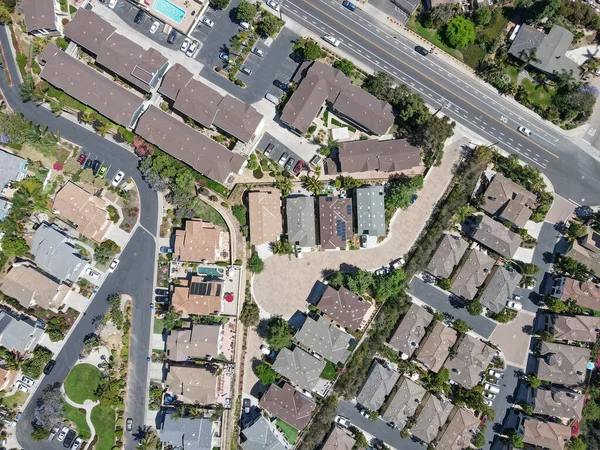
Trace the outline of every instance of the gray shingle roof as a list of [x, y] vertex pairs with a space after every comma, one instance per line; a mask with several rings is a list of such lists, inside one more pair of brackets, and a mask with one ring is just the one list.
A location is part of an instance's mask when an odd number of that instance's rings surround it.
[[534, 405], [534, 412], [537, 414], [547, 415], [551, 416], [578, 420], [582, 418], [582, 412], [585, 401], [585, 395], [571, 390], [557, 388], [552, 386], [547, 389], [538, 388], [536, 391]]
[[484, 283], [490, 272], [495, 262], [491, 257], [479, 250], [475, 249], [471, 249], [468, 254], [468, 257], [454, 278], [451, 289], [452, 292], [466, 299], [470, 300], [474, 299], [478, 291], [478, 287]]
[[391, 339], [389, 344], [392, 348], [409, 356], [412, 356], [414, 352], [419, 345], [426, 333], [427, 328], [433, 319], [433, 315], [420, 306], [413, 303], [403, 318]]
[[495, 354], [495, 349], [484, 343], [480, 340], [467, 334], [464, 334], [455, 354], [454, 358], [450, 358], [446, 361], [445, 366], [449, 371], [451, 379], [460, 385], [468, 389], [475, 387], [481, 380], [481, 375], [487, 368]]
[[533, 212], [537, 199], [536, 195], [528, 191], [523, 187], [499, 173], [494, 176], [494, 178], [484, 193], [481, 208], [491, 214], [514, 223], [518, 227], [524, 227], [527, 221]]
[[4, 189], [11, 181], [16, 181], [24, 178], [26, 174], [28, 164], [26, 160], [11, 153], [4, 151], [0, 151], [0, 190]]
[[435, 439], [439, 431], [439, 429], [446, 421], [451, 412], [454, 407], [454, 405], [448, 401], [444, 401], [431, 394], [430, 393], [414, 425], [411, 429], [412, 434], [424, 442], [428, 443]]
[[518, 234], [514, 233], [504, 226], [502, 223], [498, 222], [486, 215], [477, 216], [478, 225], [473, 228], [471, 237], [475, 240], [499, 254], [505, 257], [513, 257], [515, 253], [521, 244], [522, 239]]
[[272, 415], [277, 417], [301, 431], [306, 427], [314, 410], [317, 406], [315, 402], [306, 397], [296, 390], [289, 383], [283, 383], [282, 388], [275, 384], [270, 385], [269, 389], [264, 393], [258, 404]]
[[541, 380], [563, 385], [568, 386], [574, 386], [582, 384], [585, 378], [587, 362], [590, 360], [591, 354], [590, 350], [586, 348], [578, 347], [555, 343], [541, 342], [540, 355], [538, 362], [537, 377]]
[[457, 264], [458, 264], [466, 251], [468, 247], [468, 243], [461, 237], [447, 234], [444, 234], [436, 250], [427, 267], [427, 271], [436, 277], [445, 278], [449, 278]]
[[21, 353], [33, 349], [40, 339], [44, 331], [31, 325], [30, 323], [17, 319], [2, 311], [0, 314], [0, 345], [9, 350], [15, 350]]
[[487, 284], [479, 300], [482, 305], [495, 313], [501, 312], [505, 307], [507, 302], [512, 296], [515, 290], [518, 286], [522, 277], [519, 273], [512, 269], [508, 270], [502, 266], [496, 266], [492, 271], [493, 275]]
[[269, 423], [261, 414], [259, 418], [248, 427], [243, 429], [241, 433], [245, 440], [241, 443], [241, 447], [245, 450], [285, 450], [285, 447], [273, 432]]
[[87, 263], [79, 254], [77, 249], [70, 243], [70, 237], [66, 235], [60, 230], [49, 224], [44, 223], [36, 230], [31, 247], [31, 252], [37, 265], [56, 278], [61, 281], [67, 281], [76, 282], [81, 274]]
[[287, 348], [282, 348], [271, 368], [288, 379], [301, 388], [310, 392], [315, 389], [320, 379], [320, 375], [325, 367], [326, 363], [320, 360], [298, 347], [295, 347], [293, 351]]
[[437, 373], [442, 367], [449, 354], [449, 349], [453, 346], [456, 341], [457, 337], [456, 331], [440, 322], [436, 322], [432, 330], [427, 336], [419, 348], [416, 356], [418, 360], [430, 370]]
[[387, 368], [375, 360], [371, 366], [368, 376], [357, 396], [357, 403], [371, 411], [378, 411], [384, 403], [386, 398], [390, 393], [401, 375], [397, 371]]
[[289, 242], [300, 247], [312, 247], [316, 245], [315, 201], [315, 197], [302, 196], [286, 197], [286, 211], [287, 233]]
[[460, 450], [470, 448], [471, 444], [471, 440], [479, 427], [480, 419], [471, 412], [463, 408], [458, 408], [455, 412], [448, 425], [443, 430], [438, 440], [436, 448], [440, 450]]
[[326, 319], [320, 316], [317, 322], [310, 317], [307, 317], [305, 322], [300, 330], [294, 335], [296, 340], [311, 351], [316, 353], [335, 364], [341, 362], [345, 362], [350, 354], [348, 347], [352, 340], [351, 336], [338, 328]]
[[405, 377], [402, 377], [395, 394], [382, 417], [386, 421], [395, 423], [398, 429], [403, 429], [409, 418], [413, 416], [416, 410], [421, 403], [427, 391], [420, 385]]
[[160, 432], [161, 441], [186, 450], [212, 450], [212, 421], [202, 418], [195, 419], [185, 418], [173, 419], [171, 414], [165, 414]]
[[372, 236], [385, 236], [386, 232], [385, 220], [384, 191], [383, 186], [366, 186], [355, 189], [355, 193], [357, 224], [357, 229], [359, 234], [364, 234]]

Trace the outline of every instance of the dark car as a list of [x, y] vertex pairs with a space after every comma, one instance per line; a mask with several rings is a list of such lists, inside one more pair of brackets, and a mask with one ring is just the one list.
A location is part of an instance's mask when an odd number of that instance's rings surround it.
[[96, 175], [97, 175], [102, 165], [101, 161], [97, 160], [94, 160], [91, 165], [91, 168], [95, 176]]
[[169, 300], [168, 296], [156, 296], [155, 298], [155, 302], [158, 303], [168, 303], [169, 301]]
[[243, 403], [243, 410], [245, 414], [249, 414], [250, 413], [251, 403], [250, 399], [248, 398], [244, 398]]
[[164, 247], [160, 247], [160, 252], [163, 253], [168, 254], [173, 253], [173, 249], [170, 247], [162, 246]]
[[271, 142], [266, 148], [263, 155], [268, 156], [271, 154], [274, 147], [274, 146]]
[[72, 445], [77, 437], [77, 433], [73, 430], [69, 430], [63, 442], [63, 447], [66, 448], [71, 448]]
[[415, 51], [424, 56], [427, 56], [429, 53], [429, 51], [423, 47], [421, 46], [416, 46], [415, 49]]
[[342, 5], [352, 11], [355, 11], [356, 9], [356, 5], [346, 0], [344, 0], [342, 3]]
[[144, 10], [139, 9], [134, 19], [134, 23], [139, 24], [142, 20], [145, 14]]
[[155, 294], [159, 296], [168, 296], [169, 292], [170, 291], [166, 288], [156, 288], [155, 290]]
[[288, 89], [289, 85], [278, 80], [274, 80], [273, 84], [277, 87], [285, 91], [286, 90]]
[[411, 198], [410, 203], [409, 201], [409, 206], [413, 204], [414, 204], [414, 202], [418, 199], [418, 195], [416, 194], [414, 194]]
[[43, 371], [45, 375], [48, 375], [53, 369], [56, 364], [56, 361], [52, 359], [46, 365]]
[[304, 162], [303, 160], [299, 160], [294, 167], [293, 171], [296, 175], [301, 171], [304, 166]]
[[167, 43], [169, 44], [173, 44], [177, 36], [177, 32], [176, 30], [172, 30], [169, 34], [167, 39]]
[[87, 159], [87, 155], [84, 153], [82, 153], [78, 156], [77, 161], [78, 161], [80, 165], [84, 165]]

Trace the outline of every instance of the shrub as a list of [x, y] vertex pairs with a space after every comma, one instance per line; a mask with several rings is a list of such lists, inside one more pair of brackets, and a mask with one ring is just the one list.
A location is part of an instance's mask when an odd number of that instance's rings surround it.
[[253, 252], [253, 253], [248, 262], [248, 267], [251, 272], [256, 274], [261, 273], [264, 269], [264, 262], [256, 252]]

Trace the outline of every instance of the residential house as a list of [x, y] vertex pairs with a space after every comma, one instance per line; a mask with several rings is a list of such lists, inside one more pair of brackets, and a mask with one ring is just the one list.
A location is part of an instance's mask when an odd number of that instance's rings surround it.
[[201, 276], [195, 275], [188, 279], [180, 279], [180, 284], [173, 287], [171, 304], [176, 311], [186, 315], [204, 315], [217, 314], [221, 312], [224, 293], [223, 287], [224, 283], [220, 280], [207, 279]]
[[426, 443], [432, 442], [438, 434], [439, 430], [445, 423], [454, 407], [452, 403], [440, 399], [433, 394], [429, 394], [422, 409], [415, 423], [410, 431], [412, 435]]
[[282, 375], [300, 388], [310, 392], [316, 390], [321, 381], [320, 376], [326, 365], [325, 361], [316, 358], [299, 347], [295, 347], [293, 351], [287, 348], [281, 349], [275, 361], [272, 366], [274, 370]]
[[370, 315], [373, 309], [373, 305], [342, 286], [337, 290], [328, 285], [316, 306], [330, 318], [350, 330], [360, 330], [364, 326]]
[[217, 403], [217, 383], [218, 379], [215, 368], [210, 368], [198, 366], [177, 366], [169, 365], [166, 371], [166, 375], [164, 383], [166, 390], [169, 394], [176, 396], [178, 401], [188, 404], [212, 405]]
[[486, 215], [479, 215], [475, 217], [475, 225], [471, 229], [471, 237], [479, 243], [504, 257], [512, 258], [522, 243], [522, 237], [511, 231], [505, 226]]
[[462, 266], [452, 282], [451, 291], [455, 294], [469, 300], [473, 300], [476, 296], [479, 288], [485, 281], [496, 261], [479, 249], [470, 249], [467, 259]]
[[331, 432], [323, 445], [320, 450], [353, 450], [356, 441], [352, 433], [347, 429], [335, 424]]
[[305, 347], [309, 350], [336, 364], [345, 362], [350, 354], [349, 345], [354, 341], [352, 337], [321, 316], [317, 321], [308, 316], [305, 322], [295, 335], [295, 340]]
[[173, 258], [179, 261], [186, 262], [205, 262], [214, 263], [224, 258], [226, 252], [228, 257], [228, 251], [224, 249], [225, 233], [222, 228], [209, 222], [194, 218], [186, 221], [183, 229], [179, 229], [175, 231], [175, 236]]
[[454, 357], [447, 360], [444, 366], [449, 370], [450, 375], [450, 379], [467, 389], [471, 389], [477, 385], [482, 379], [482, 375], [488, 368], [496, 352], [497, 351], [480, 340], [467, 334], [463, 334], [455, 353]]
[[536, 206], [537, 196], [498, 172], [489, 185], [482, 197], [481, 208], [493, 216], [512, 223], [518, 227], [523, 228], [533, 212]]
[[11, 182], [23, 180], [27, 175], [28, 164], [27, 160], [0, 149], [0, 191], [4, 190]]
[[9, 211], [12, 206], [12, 204], [10, 201], [0, 198], [0, 222], [3, 222], [8, 214]]
[[273, 431], [269, 422], [261, 415], [250, 425], [241, 430], [242, 441], [240, 444], [244, 450], [286, 450], [286, 448]]
[[65, 286], [58, 283], [36, 269], [34, 265], [27, 263], [21, 263], [13, 266], [4, 277], [0, 289], [4, 295], [15, 299], [25, 308], [31, 308], [36, 305], [45, 309], [55, 309], [59, 307], [69, 289]]
[[320, 242], [322, 250], [333, 250], [346, 249], [348, 241], [352, 241], [353, 233], [353, 223], [352, 202], [352, 198], [346, 198], [327, 196], [318, 197], [320, 230]]
[[412, 303], [390, 340], [389, 345], [395, 350], [400, 352], [410, 358], [418, 347], [426, 332], [434, 316], [417, 304]]
[[302, 65], [293, 81], [299, 85], [297, 89], [286, 104], [281, 117], [282, 122], [288, 125], [299, 134], [304, 135], [321, 109], [324, 103], [338, 116], [369, 133], [381, 135], [386, 134], [393, 124], [394, 117], [391, 105], [378, 99], [352, 83], [341, 71], [329, 65], [316, 61], [309, 61]]
[[538, 420], [533, 418], [523, 417], [521, 421], [519, 429], [523, 435], [523, 443], [539, 448], [544, 448], [550, 450], [565, 450], [567, 444], [571, 438], [571, 427], [554, 422], [544, 421]]
[[569, 73], [577, 80], [580, 76], [580, 69], [578, 63], [566, 56], [574, 37], [572, 33], [567, 29], [554, 24], [548, 34], [530, 25], [521, 25], [519, 30], [509, 49], [509, 54], [520, 60], [525, 61], [531, 66], [549, 75], [555, 76], [564, 73]]
[[193, 73], [189, 71], [186, 67], [178, 63], [176, 63], [171, 66], [162, 79], [158, 92], [160, 94], [167, 99], [173, 102], [175, 101], [182, 90], [193, 78]]
[[166, 345], [166, 354], [169, 360], [174, 361], [185, 361], [191, 358], [216, 358], [221, 352], [221, 325], [215, 325], [193, 324], [191, 327], [183, 329], [173, 329], [167, 338]]
[[564, 301], [572, 300], [582, 307], [600, 311], [600, 285], [593, 281], [581, 281], [566, 277], [562, 277], [555, 280], [551, 295]]
[[[191, 418], [185, 417], [174, 419], [171, 414], [165, 414], [160, 430], [160, 440], [173, 448], [178, 448], [188, 450], [211, 450], [214, 448], [212, 443], [213, 429], [213, 424], [210, 419], [200, 418]], [[278, 449], [269, 449], [272, 450], [280, 450]]]
[[427, 267], [427, 271], [436, 277], [441, 278], [449, 278], [452, 274], [454, 269], [460, 262], [468, 247], [468, 244], [462, 237], [448, 234], [444, 234], [436, 250]]
[[87, 261], [82, 258], [77, 248], [72, 245], [70, 237], [61, 230], [54, 226], [46, 223], [42, 223], [35, 232], [31, 246], [31, 252], [37, 265], [45, 271], [57, 279], [62, 282], [76, 282], [87, 264]]
[[315, 202], [313, 196], [295, 196], [286, 198], [286, 211], [287, 233], [288, 239], [291, 244], [306, 248], [316, 246]]
[[362, 235], [375, 236], [386, 236], [385, 211], [384, 199], [385, 197], [383, 186], [364, 186], [355, 189], [355, 199], [356, 205], [355, 209], [357, 218], [357, 232]]
[[92, 67], [62, 51], [53, 43], [49, 43], [38, 57], [38, 60], [43, 67], [41, 74], [41, 78], [70, 96], [89, 106], [114, 122], [127, 128], [131, 128], [142, 112], [144, 99], [130, 90], [115, 82]]
[[251, 245], [259, 245], [278, 241], [283, 233], [281, 206], [281, 190], [273, 188], [257, 188], [247, 193], [248, 199], [249, 227]]
[[71, 182], [67, 182], [56, 194], [52, 208], [55, 213], [72, 223], [80, 234], [97, 242], [101, 242], [111, 227], [112, 223], [109, 219], [107, 208], [107, 203], [102, 199], [93, 195]]
[[85, 8], [79, 8], [77, 12], [70, 22], [65, 27], [65, 37], [76, 43], [94, 55], [99, 55], [102, 46], [117, 29], [110, 24], [93, 11]]
[[554, 339], [559, 340], [596, 343], [597, 335], [600, 331], [600, 317], [588, 316], [570, 316], [562, 315], [548, 314], [544, 315], [546, 328], [554, 337]]
[[317, 405], [313, 401], [306, 397], [296, 390], [289, 383], [283, 383], [282, 387], [272, 383], [260, 399], [259, 406], [266, 410], [273, 416], [277, 417], [300, 431], [302, 431], [308, 424], [313, 411]]
[[358, 393], [357, 400], [358, 404], [371, 411], [378, 411], [384, 403], [387, 397], [392, 391], [400, 376], [398, 372], [383, 365], [375, 359], [371, 366], [366, 380]]
[[0, 311], [0, 345], [10, 351], [15, 351], [22, 354], [34, 349], [44, 333], [44, 330], [36, 327], [28, 321], [13, 317], [4, 311]]
[[534, 404], [534, 413], [548, 416], [564, 418], [567, 424], [572, 419], [580, 420], [583, 417], [582, 412], [585, 402], [585, 395], [571, 390], [558, 388], [553, 386], [546, 388], [540, 388], [536, 389]]
[[500, 313], [506, 306], [507, 301], [511, 299], [522, 278], [522, 276], [516, 270], [502, 266], [495, 266], [492, 270], [491, 277], [485, 286], [479, 301], [484, 307], [495, 313]]
[[377, 140], [370, 139], [366, 140], [350, 141], [340, 143], [336, 156], [327, 160], [326, 169], [328, 174], [347, 173], [381, 172], [380, 176], [386, 176], [390, 174], [416, 175], [424, 172], [424, 167], [421, 162], [421, 149], [410, 145], [405, 139]]
[[569, 249], [566, 253], [566, 255], [585, 265], [596, 273], [600, 273], [600, 233], [589, 227], [587, 235], [584, 236], [572, 242]]
[[27, 33], [35, 36], [46, 37], [59, 36], [62, 31], [62, 25], [60, 19], [57, 14], [60, 10], [60, 6], [56, 0], [21, 0], [20, 7], [24, 15], [25, 25]]
[[440, 450], [461, 450], [471, 447], [471, 440], [476, 433], [479, 427], [481, 420], [471, 412], [463, 408], [456, 408], [448, 424], [442, 430], [437, 443], [436, 448]]
[[427, 391], [421, 386], [408, 378], [403, 376], [397, 386], [397, 390], [390, 402], [382, 417], [385, 421], [394, 423], [397, 428], [401, 430], [404, 428], [409, 418], [413, 416], [420, 405]]
[[584, 382], [586, 374], [586, 367], [591, 355], [590, 349], [584, 348], [555, 343], [541, 342], [538, 361], [537, 376], [540, 380], [567, 386], [577, 386]]
[[457, 337], [456, 331], [440, 322], [436, 322], [430, 333], [426, 336], [424, 341], [418, 349], [416, 356], [417, 360], [430, 370], [436, 373], [440, 370], [449, 354], [450, 349], [456, 341]]

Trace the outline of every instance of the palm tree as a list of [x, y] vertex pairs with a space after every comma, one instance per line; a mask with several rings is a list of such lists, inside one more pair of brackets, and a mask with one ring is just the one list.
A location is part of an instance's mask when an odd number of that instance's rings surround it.
[[281, 190], [282, 194], [284, 197], [290, 194], [292, 190], [293, 187], [291, 179], [287, 178], [283, 178], [279, 180], [276, 183], [277, 188]]
[[522, 50], [519, 55], [520, 59], [524, 62], [523, 63], [522, 65], [518, 67], [518, 71], [520, 72], [522, 70], [528, 65], [532, 63], [538, 63], [542, 61], [537, 57], [537, 52], [535, 48], [534, 48], [530, 50], [532, 51], [527, 52], [526, 50]]
[[231, 38], [231, 49], [236, 53], [238, 53], [241, 49], [242, 45], [242, 41], [240, 40], [238, 36], [235, 36]]
[[196, 403], [190, 407], [188, 411], [188, 416], [193, 419], [193, 418], [197, 418], [204, 414], [204, 409], [202, 409], [198, 403]]
[[271, 246], [273, 254], [289, 254], [293, 252], [293, 249], [290, 243], [287, 239], [282, 239], [282, 240], [274, 242]]
[[303, 182], [304, 188], [316, 195], [317, 195], [322, 192], [323, 187], [322, 183], [316, 176], [314, 177], [305, 177], [304, 181]]
[[176, 403], [178, 404], [174, 405], [175, 411], [171, 414], [171, 418], [173, 419], [177, 419], [185, 417], [187, 410], [185, 404], [181, 403]]
[[24, 360], [23, 355], [17, 352], [10, 351], [12, 352], [6, 352], [3, 356], [6, 366], [7, 370], [19, 370]]
[[136, 448], [140, 450], [155, 450], [159, 448], [159, 445], [160, 441], [159, 441], [157, 436], [153, 433], [149, 433], [149, 434], [144, 435], [139, 444]]
[[567, 85], [573, 81], [575, 81], [572, 70], [568, 71], [564, 70], [560, 73], [556, 73], [555, 80], [557, 88], [561, 88]]

